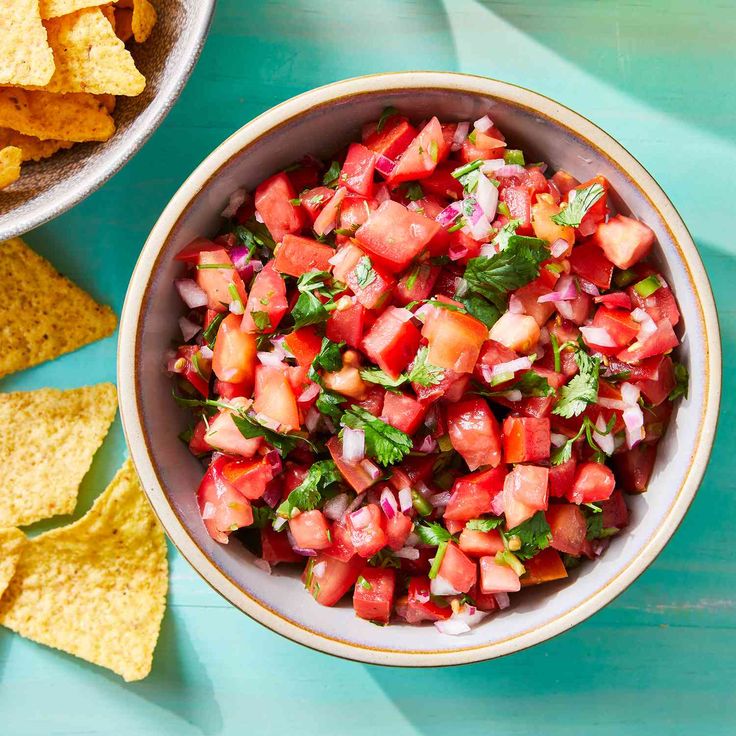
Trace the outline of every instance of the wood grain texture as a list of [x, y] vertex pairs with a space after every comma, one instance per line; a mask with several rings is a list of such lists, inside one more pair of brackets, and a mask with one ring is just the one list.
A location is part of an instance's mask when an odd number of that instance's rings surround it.
[[[557, 734], [732, 734], [736, 729], [736, 563], [732, 547], [736, 518], [736, 373], [726, 370], [720, 430], [705, 482], [679, 531], [652, 567], [625, 593], [589, 621], [547, 643], [501, 660], [446, 670], [406, 671], [355, 664], [312, 652], [272, 634], [225, 603], [172, 551], [171, 597], [151, 677], [128, 686], [111, 674], [0, 631], [0, 734], [266, 734], [378, 734], [435, 736], [459, 729], [472, 733]], [[185, 177], [215, 145], [252, 117], [293, 94], [343, 77], [386, 70], [429, 68], [480, 73], [520, 84], [554, 97], [590, 118], [617, 138], [652, 172], [678, 208], [699, 245], [717, 296], [726, 357], [736, 349], [736, 214], [732, 202], [736, 152], [736, 76], [733, 65], [736, 7], [732, 2], [548, 0], [544, 3], [467, 0], [288, 1], [220, 0], [212, 33], [197, 69], [174, 110], [142, 152], [101, 190], [66, 215], [29, 236], [29, 241], [86, 290], [119, 311], [137, 254], [159, 212]], [[110, 339], [0, 382], [2, 390], [78, 386], [80, 371], [87, 382], [115, 380], [115, 341]], [[117, 423], [85, 483], [77, 518], [114, 473], [123, 455], [122, 435]]]

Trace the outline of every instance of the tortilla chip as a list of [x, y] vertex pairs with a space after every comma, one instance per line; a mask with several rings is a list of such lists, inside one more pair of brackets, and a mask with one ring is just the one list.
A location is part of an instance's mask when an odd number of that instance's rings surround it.
[[41, 21], [38, 0], [3, 0], [0, 12], [0, 84], [29, 85], [45, 85], [51, 78], [54, 71], [54, 63], [53, 54], [47, 40], [47, 33]]
[[115, 27], [116, 33], [121, 40], [126, 44], [133, 36], [133, 30], [132, 26], [133, 10], [129, 8], [116, 7], [115, 12]]
[[38, 161], [48, 157], [60, 150], [69, 148], [74, 145], [73, 142], [57, 140], [41, 140], [32, 136], [27, 136], [10, 129], [0, 128], [0, 148], [8, 146], [14, 146], [20, 149], [22, 153], [22, 161]]
[[115, 13], [115, 8], [113, 4], [108, 4], [100, 6], [101, 11], [114, 30], [116, 26]]
[[0, 526], [24, 526], [55, 515], [72, 513], [75, 509], [79, 487], [107, 433], [117, 411], [117, 393], [114, 384], [105, 383], [64, 391], [48, 388], [27, 392], [0, 393], [0, 476], [4, 480], [0, 489]]
[[85, 8], [101, 6], [108, 3], [110, 0], [40, 0], [40, 10], [41, 18], [48, 19], [69, 14]]
[[131, 462], [127, 461], [87, 514], [74, 524], [47, 532], [30, 540], [19, 562], [16, 573], [0, 603], [0, 623], [29, 639], [64, 651], [115, 671], [127, 681], [142, 679], [150, 672], [153, 654], [165, 608], [168, 574], [164, 534], [143, 493]]
[[109, 113], [112, 114], [116, 107], [116, 99], [115, 95], [109, 94], [99, 94], [101, 95], [96, 95], [96, 97]]
[[55, 271], [51, 264], [33, 251], [20, 238], [0, 243], [0, 291], [4, 294], [0, 304], [0, 377], [52, 359], [109, 335], [115, 330], [117, 319], [109, 307], [99, 305], [85, 292]]
[[23, 532], [15, 528], [0, 528], [0, 598], [1, 598], [16, 570], [17, 564], [27, 540]]
[[150, 35], [157, 21], [157, 15], [155, 9], [148, 0], [134, 0], [133, 5], [133, 12], [131, 25], [134, 38], [137, 43], [142, 43], [146, 41]]
[[12, 184], [20, 177], [22, 157], [22, 153], [21, 149], [15, 146], [6, 146], [0, 150], [0, 190]]
[[134, 60], [114, 31], [113, 27], [99, 8], [89, 8], [45, 22], [50, 44], [54, 52], [56, 69], [49, 83], [43, 87], [43, 91], [65, 93], [78, 92], [115, 94], [133, 96], [140, 94], [145, 87], [145, 79], [136, 68]]
[[0, 127], [12, 129], [24, 134], [36, 137], [43, 140], [58, 139], [76, 142], [108, 140], [114, 132], [115, 124], [104, 105], [92, 95], [82, 93], [56, 94], [38, 90], [33, 91], [6, 87], [0, 87]]

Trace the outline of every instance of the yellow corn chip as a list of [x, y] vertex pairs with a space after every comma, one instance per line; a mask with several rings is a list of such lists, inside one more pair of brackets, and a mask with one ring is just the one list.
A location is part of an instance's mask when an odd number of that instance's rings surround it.
[[135, 62], [123, 43], [116, 35], [113, 27], [99, 8], [88, 8], [44, 22], [53, 51], [56, 69], [49, 83], [43, 87], [43, 91], [67, 93], [74, 92], [103, 93], [133, 96], [140, 94], [145, 86], [145, 79], [135, 67]]
[[14, 183], [20, 176], [22, 157], [22, 153], [21, 149], [15, 146], [6, 146], [0, 150], [0, 190]]
[[74, 145], [72, 142], [57, 140], [41, 140], [32, 136], [27, 136], [10, 129], [0, 128], [0, 149], [10, 145], [19, 148], [22, 153], [22, 161], [37, 161], [49, 157], [59, 150], [69, 148]]
[[114, 132], [115, 125], [106, 108], [97, 98], [92, 95], [82, 93], [56, 94], [38, 90], [32, 91], [6, 87], [0, 87], [0, 127], [7, 128], [44, 140], [51, 139], [59, 139], [75, 142], [108, 140]]
[[133, 0], [133, 12], [131, 25], [134, 38], [136, 42], [141, 43], [145, 42], [150, 35], [157, 21], [157, 15], [155, 9], [148, 0]]
[[15, 528], [0, 528], [0, 598], [1, 598], [16, 570], [17, 564], [27, 540], [23, 532]]
[[132, 8], [116, 7], [115, 12], [115, 27], [116, 33], [121, 40], [126, 44], [133, 36], [133, 31], [132, 24], [133, 12]]
[[44, 85], [50, 80], [54, 70], [54, 61], [52, 52], [47, 40], [47, 33], [41, 21], [38, 0], [2, 0], [0, 7], [0, 84], [27, 85]]
[[116, 99], [115, 95], [109, 94], [101, 94], [95, 96], [105, 108], [111, 115], [113, 113], [116, 107]]
[[116, 414], [117, 396], [114, 384], [105, 383], [64, 391], [48, 388], [27, 392], [0, 393], [0, 476], [3, 480], [0, 490], [0, 526], [23, 526], [55, 515], [72, 513], [76, 505], [79, 486], [91, 465], [94, 455], [102, 443]]
[[162, 531], [143, 493], [131, 462], [127, 461], [87, 514], [74, 524], [44, 533], [29, 541], [20, 559], [16, 573], [0, 603], [0, 623], [29, 639], [64, 651], [115, 671], [127, 681], [143, 679], [149, 672], [164, 610], [168, 582], [165, 538]]
[[0, 304], [0, 377], [51, 359], [111, 334], [116, 326], [116, 317], [109, 307], [99, 305], [85, 292], [55, 271], [51, 264], [33, 251], [20, 238], [0, 243], [0, 290], [3, 294]]
[[108, 4], [100, 6], [101, 11], [112, 27], [114, 31], [116, 26], [115, 12], [115, 8], [113, 4]]
[[110, 0], [39, 0], [41, 18], [48, 19], [70, 14], [78, 10], [90, 7], [100, 6], [108, 3]]

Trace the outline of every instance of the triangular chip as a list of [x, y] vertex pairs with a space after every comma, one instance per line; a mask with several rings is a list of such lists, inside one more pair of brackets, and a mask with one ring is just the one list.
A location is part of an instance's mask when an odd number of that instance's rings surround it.
[[0, 150], [0, 190], [15, 182], [20, 176], [22, 157], [22, 152], [20, 148], [13, 146], [6, 146]]
[[91, 465], [94, 455], [102, 443], [116, 414], [117, 404], [116, 390], [114, 384], [105, 383], [97, 385], [62, 391], [48, 388], [27, 392], [0, 393], [0, 526], [24, 526], [55, 515], [72, 513], [76, 505], [79, 486]]
[[85, 292], [57, 272], [50, 263], [33, 251], [20, 238], [0, 243], [0, 290], [4, 296], [0, 300], [0, 377], [52, 359], [109, 335], [116, 329], [116, 317], [109, 307], [99, 305]]
[[64, 651], [115, 671], [127, 681], [142, 679], [149, 673], [164, 611], [168, 580], [166, 545], [163, 533], [144, 495], [131, 462], [127, 461], [87, 514], [74, 524], [47, 532], [30, 540], [21, 557], [15, 575], [0, 602], [0, 623], [27, 638]]
[[27, 540], [23, 532], [15, 528], [0, 528], [0, 598], [1, 598], [16, 570], [17, 564]]
[[45, 85], [50, 80], [54, 70], [53, 54], [47, 40], [47, 33], [41, 21], [38, 0], [2, 0], [0, 7], [0, 84], [23, 85]]
[[134, 60], [114, 31], [113, 27], [99, 8], [89, 8], [46, 21], [49, 43], [53, 49], [56, 69], [49, 83], [42, 88], [46, 91], [63, 93], [84, 92], [95, 94], [115, 94], [133, 96], [140, 94], [145, 87], [145, 79], [136, 68]]
[[133, 0], [133, 13], [131, 25], [132, 30], [135, 41], [139, 43], [145, 42], [150, 35], [157, 21], [157, 15], [155, 9], [148, 0]]
[[0, 128], [0, 149], [10, 145], [19, 148], [22, 154], [22, 161], [38, 161], [48, 157], [60, 150], [68, 148], [74, 145], [72, 142], [57, 140], [41, 140], [32, 136], [27, 136], [10, 129], [4, 128]]
[[0, 127], [13, 129], [22, 133], [42, 139], [57, 139], [77, 142], [109, 140], [115, 130], [115, 124], [104, 104], [93, 95], [82, 93], [57, 94], [39, 90], [26, 90], [10, 87], [0, 87]]
[[69, 14], [81, 9], [90, 7], [94, 7], [107, 4], [110, 0], [40, 0], [40, 14], [43, 19], [48, 19]]

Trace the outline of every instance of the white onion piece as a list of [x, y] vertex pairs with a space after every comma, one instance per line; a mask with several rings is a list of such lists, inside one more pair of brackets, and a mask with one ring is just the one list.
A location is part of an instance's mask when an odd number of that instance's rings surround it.
[[483, 174], [492, 174], [506, 166], [504, 159], [491, 159], [489, 160], [484, 160], [483, 164], [481, 165], [480, 170]]
[[588, 326], [580, 326], [580, 331], [587, 345], [594, 345], [607, 348], [610, 347], [616, 347], [616, 343], [613, 339], [610, 334], [605, 328]]
[[273, 528], [275, 531], [279, 531], [280, 529], [284, 527], [288, 520], [286, 518], [282, 517], [278, 517], [273, 523]]
[[485, 257], [490, 257], [494, 256], [497, 252], [495, 245], [491, 243], [487, 243], [481, 247], [479, 255]]
[[228, 306], [229, 311], [233, 314], [238, 315], [242, 315], [244, 312], [244, 306], [239, 298], [238, 300], [232, 300]]
[[265, 366], [278, 367], [282, 367], [283, 365], [282, 360], [280, 356], [273, 352], [257, 351], [257, 357], [261, 364]]
[[461, 609], [452, 615], [451, 620], [463, 621], [465, 623], [471, 628], [476, 626], [489, 614], [487, 612], [479, 610], [477, 607], [466, 604], [460, 608]]
[[451, 145], [451, 151], [456, 151], [461, 148], [470, 130], [470, 124], [468, 121], [458, 122]]
[[199, 350], [200, 355], [203, 359], [208, 360], [212, 360], [214, 356], [213, 350], [206, 345], [202, 345]]
[[514, 389], [501, 393], [501, 396], [509, 401], [513, 402], [517, 402], [522, 400], [523, 396], [522, 392], [517, 389]]
[[326, 562], [322, 561], [315, 564], [312, 569], [312, 575], [319, 577], [323, 575], [326, 569]]
[[583, 278], [579, 278], [579, 282], [581, 290], [586, 293], [590, 295], [595, 297], [600, 296], [600, 292], [597, 286], [591, 282]]
[[399, 498], [399, 505], [402, 512], [406, 512], [412, 508], [412, 501], [411, 490], [408, 488], [404, 488], [399, 490], [398, 494]]
[[391, 490], [387, 487], [382, 490], [380, 498], [380, 505], [386, 516], [389, 520], [394, 518], [398, 512], [398, 508], [395, 496]]
[[264, 221], [262, 216], [258, 210], [256, 209], [255, 213], [255, 217], [256, 221], [264, 225]]
[[227, 206], [221, 211], [221, 216], [225, 218], [230, 218], [234, 216], [238, 210], [245, 202], [247, 198], [247, 192], [243, 189], [236, 189], [230, 196]]
[[524, 314], [524, 308], [523, 304], [519, 298], [516, 294], [511, 294], [509, 301], [509, 312], [513, 314]]
[[421, 443], [417, 449], [417, 452], [426, 453], [430, 453], [434, 452], [437, 448], [437, 442], [434, 438], [427, 434], [424, 438]]
[[493, 126], [493, 122], [487, 114], [482, 117], [474, 122], [474, 129], [484, 133], [491, 129]]
[[550, 247], [550, 251], [551, 255], [555, 258], [559, 257], [565, 253], [569, 247], [568, 241], [563, 238], [559, 238], [552, 243]]
[[394, 555], [397, 557], [410, 560], [415, 560], [419, 559], [420, 555], [419, 550], [414, 547], [406, 546], [398, 550], [394, 551]]
[[550, 433], [550, 440], [551, 444], [555, 447], [560, 447], [568, 441], [568, 437], [562, 434], [556, 433]]
[[366, 493], [364, 492], [357, 495], [355, 499], [350, 503], [345, 512], [344, 516], [350, 515], [353, 511], [359, 507], [365, 497]]
[[514, 360], [494, 365], [492, 369], [492, 375], [495, 376], [507, 373], [514, 373], [517, 371], [531, 368], [532, 362], [528, 356], [524, 356]]
[[639, 404], [627, 407], [623, 414], [623, 420], [626, 427], [626, 438], [627, 446], [630, 450], [644, 438], [644, 422], [643, 413]]
[[309, 386], [306, 387], [298, 397], [297, 400], [300, 403], [307, 403], [317, 396], [319, 394], [320, 388], [318, 384], [311, 382]]
[[621, 392], [622, 400], [626, 405], [634, 405], [639, 401], [640, 395], [640, 388], [629, 382], [622, 383], [620, 388]]
[[477, 182], [477, 187], [475, 192], [475, 196], [484, 214], [489, 221], [493, 221], [495, 219], [499, 196], [498, 190], [484, 174], [479, 174]]
[[349, 463], [357, 463], [365, 457], [365, 432], [361, 429], [352, 429], [346, 426], [343, 431], [342, 446], [342, 459]]
[[448, 491], [435, 494], [429, 497], [428, 500], [432, 506], [436, 508], [441, 507], [445, 507], [449, 504], [450, 500], [452, 494]]
[[280, 424], [278, 421], [262, 413], [256, 413], [255, 416], [256, 421], [265, 427], [274, 431], [278, 431]]
[[523, 175], [526, 173], [526, 169], [522, 166], [517, 164], [507, 164], [495, 170], [496, 177], [505, 178], [515, 176]]
[[356, 530], [362, 529], [369, 525], [371, 521], [371, 515], [368, 507], [363, 507], [355, 511], [354, 511], [349, 514], [352, 527]]
[[199, 307], [206, 306], [208, 302], [208, 298], [206, 294], [193, 279], [175, 279], [174, 284], [181, 298], [188, 307], [193, 309]]
[[318, 425], [321, 417], [321, 415], [315, 407], [311, 407], [307, 413], [305, 420], [305, 426], [309, 432], [314, 432]]
[[402, 323], [410, 321], [414, 316], [412, 312], [407, 309], [403, 308], [393, 308], [391, 311], [391, 316], [395, 318]]
[[510, 599], [508, 593], [495, 593], [494, 597], [498, 606], [500, 610], [504, 610], [510, 606]]
[[434, 624], [439, 632], [446, 635], [457, 636], [471, 631], [470, 626], [465, 621], [454, 618], [435, 621]]
[[604, 408], [608, 408], [622, 411], [627, 408], [627, 404], [621, 400], [606, 398], [608, 397], [599, 397], [598, 401], [598, 405]]
[[190, 340], [200, 331], [201, 327], [187, 318], [183, 316], [179, 318], [178, 322], [182, 336], [186, 343]]
[[609, 456], [613, 454], [615, 448], [614, 437], [612, 433], [602, 434], [600, 433], [606, 431], [606, 422], [601, 414], [599, 414], [595, 424], [599, 431], [593, 431], [592, 436], [597, 445], [605, 454]]
[[440, 596], [451, 595], [459, 595], [460, 592], [453, 588], [448, 581], [441, 576], [437, 575], [431, 582], [430, 589], [431, 594]]
[[341, 519], [345, 513], [350, 501], [348, 494], [342, 493], [330, 499], [324, 504], [323, 511], [324, 515], [329, 519], [333, 521], [337, 521]]
[[372, 480], [377, 480], [381, 476], [382, 472], [376, 465], [366, 458], [360, 461], [360, 466], [368, 473]]
[[272, 569], [271, 571], [271, 566], [267, 560], [260, 558], [255, 558], [253, 561], [254, 566], [266, 573], [267, 575], [271, 575]]

